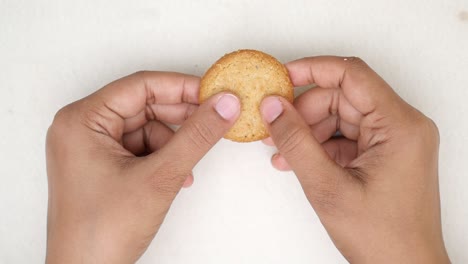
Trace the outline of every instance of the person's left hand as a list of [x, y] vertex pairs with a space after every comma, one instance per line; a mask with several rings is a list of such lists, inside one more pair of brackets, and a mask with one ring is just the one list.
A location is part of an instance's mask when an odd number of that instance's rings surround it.
[[[215, 95], [198, 108], [199, 78], [182, 74], [157, 72], [140, 72], [112, 83], [93, 94], [67, 106], [58, 112], [48, 132], [47, 141], [47, 164], [49, 188], [47, 263], [133, 263], [143, 254], [158, 230], [174, 198], [182, 186], [190, 186], [193, 181], [191, 170], [206, 153], [228, 130], [233, 125], [239, 114], [240, 108], [238, 98], [229, 94]], [[176, 134], [163, 123], [182, 124]]]

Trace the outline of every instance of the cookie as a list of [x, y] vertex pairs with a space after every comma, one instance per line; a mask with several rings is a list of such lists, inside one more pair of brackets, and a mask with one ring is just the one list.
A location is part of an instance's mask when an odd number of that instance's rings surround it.
[[235, 94], [240, 100], [241, 106], [241, 112], [239, 118], [231, 129], [226, 133], [225, 138], [237, 142], [249, 142], [263, 139], [269, 136], [268, 132], [262, 120], [259, 108], [262, 100], [267, 96], [272, 95], [278, 95], [283, 97], [292, 102], [294, 98], [293, 86], [289, 77], [287, 69], [277, 60], [273, 57], [265, 53], [254, 50], [240, 50], [225, 55], [221, 58], [213, 65], [208, 70], [202, 78], [200, 85], [199, 101], [202, 103], [213, 95], [224, 91]]

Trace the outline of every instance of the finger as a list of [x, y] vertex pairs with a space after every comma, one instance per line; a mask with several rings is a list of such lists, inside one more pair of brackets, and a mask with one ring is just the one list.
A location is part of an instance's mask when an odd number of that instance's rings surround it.
[[125, 130], [125, 120], [137, 116], [150, 105], [159, 104], [178, 104], [183, 103], [198, 104], [199, 77], [176, 73], [160, 72], [141, 72], [123, 78], [110, 84], [81, 101], [87, 119], [88, 127], [100, 133], [106, 134], [118, 141]]
[[[311, 130], [312, 134], [319, 143], [322, 143], [326, 141], [335, 136], [336, 132], [339, 131], [347, 138], [353, 140], [357, 140], [359, 135], [359, 127], [349, 123], [345, 121], [340, 121], [338, 115], [332, 115], [327, 118], [323, 120], [316, 124], [309, 126]], [[261, 141], [265, 144], [269, 146], [275, 146], [275, 145], [271, 137], [269, 137]]]
[[290, 166], [286, 160], [280, 153], [277, 153], [273, 155], [271, 159], [271, 164], [272, 162], [273, 167], [280, 171], [290, 171], [292, 170]]
[[[125, 119], [125, 123], [124, 134], [135, 130], [139, 128], [145, 124], [149, 121], [156, 120], [166, 123], [177, 125], [182, 124], [199, 106], [195, 104], [181, 103], [182, 104], [167, 105], [163, 105], [155, 104], [150, 106], [143, 110], [135, 116], [127, 119]], [[148, 112], [149, 109], [152, 112]]]
[[[330, 116], [324, 120], [320, 121], [316, 124], [312, 125], [309, 126], [311, 130], [312, 134], [319, 143], [322, 143], [329, 139], [336, 134], [337, 131], [339, 127], [338, 122], [338, 116], [334, 115]], [[269, 137], [265, 139], [264, 138], [263, 143], [270, 146], [275, 146], [275, 145], [271, 137]]]
[[[135, 155], [138, 156], [146, 155], [154, 152], [161, 148], [173, 137], [174, 133], [171, 129], [164, 124], [157, 121], [149, 121], [146, 125], [139, 129], [123, 136], [123, 146]], [[194, 180], [193, 173], [190, 173], [185, 180], [182, 187], [188, 188], [193, 185]]]
[[358, 58], [350, 57], [346, 58], [342, 57], [324, 56], [319, 57], [311, 57], [298, 60], [285, 64], [288, 70], [292, 81], [295, 86], [302, 86], [314, 83], [319, 87], [328, 88], [340, 88], [344, 95], [355, 108], [364, 115], [371, 113], [378, 109], [384, 111], [392, 108], [392, 104], [396, 102], [401, 102], [401, 100], [386, 82], [377, 74], [364, 62]]
[[351, 105], [351, 104], [340, 89], [332, 89], [316, 87], [299, 96], [295, 101], [295, 107], [304, 119], [311, 127], [314, 135], [319, 142], [323, 142], [335, 134], [336, 131], [340, 131], [344, 136], [350, 139], [356, 140], [359, 136], [360, 131], [359, 127], [364, 115]]
[[360, 133], [360, 129], [358, 125], [351, 124], [341, 119], [336, 115], [332, 115], [326, 119], [316, 124], [310, 126], [312, 133], [318, 142], [322, 143], [326, 141], [332, 137], [336, 135], [337, 132], [340, 132], [342, 136], [352, 140], [357, 140]]
[[332, 116], [339, 116], [339, 119], [358, 126], [363, 118], [363, 114], [353, 107], [349, 101], [344, 95], [343, 91], [339, 89], [333, 89], [318, 87], [306, 91], [294, 100], [294, 105], [297, 110], [303, 117], [307, 124], [314, 125]]
[[335, 115], [331, 115], [333, 116], [330, 116], [324, 120], [316, 124], [310, 126], [312, 133], [316, 140], [320, 143], [322, 143], [334, 136], [338, 129], [339, 123], [338, 125], [339, 119], [339, 117]]
[[350, 162], [356, 159], [358, 154], [357, 142], [344, 138], [334, 138], [329, 140], [322, 144], [323, 147], [331, 158], [338, 164], [343, 167], [347, 166]]
[[193, 174], [189, 174], [185, 180], [182, 186], [184, 188], [188, 188], [192, 186], [194, 182], [194, 178]]
[[308, 126], [290, 103], [283, 98], [274, 96], [271, 96], [264, 99], [261, 105], [261, 111], [263, 119], [272, 138], [279, 151], [296, 174], [311, 202], [322, 199], [321, 195], [325, 193], [333, 193], [338, 191], [339, 186], [338, 182], [344, 182], [347, 178], [343, 177], [345, 173], [343, 169], [334, 162], [320, 144], [312, 135]]
[[219, 140], [232, 126], [238, 118], [240, 111], [240, 104], [238, 98], [231, 94], [224, 93], [215, 95], [199, 107], [177, 132], [171, 141], [159, 152], [161, 157], [177, 161], [178, 170], [187, 171], [191, 170], [198, 162]]
[[342, 120], [339, 122], [338, 131], [341, 132], [341, 135], [348, 139], [354, 140], [354, 141], [358, 140], [360, 133], [360, 127], [356, 125], [352, 124], [349, 123], [343, 120]]
[[172, 124], [179, 125], [189, 118], [198, 107], [198, 105], [194, 104], [183, 104], [165, 105], [155, 104], [151, 106], [152, 112], [150, 113], [154, 116], [152, 118], [168, 123]]
[[[357, 145], [356, 141], [349, 140], [344, 138], [333, 138], [323, 143], [322, 146], [327, 153], [330, 157], [332, 159], [341, 166], [344, 167], [348, 165], [352, 161], [356, 159], [358, 154], [357, 149]], [[277, 153], [272, 156], [272, 160], [271, 160], [273, 167], [281, 171], [290, 171], [291, 168], [284, 157], [279, 153]]]
[[262, 142], [266, 145], [271, 146], [275, 146], [275, 145], [271, 137], [269, 137], [262, 140]]
[[124, 135], [122, 139], [122, 143], [124, 148], [128, 150], [132, 153], [137, 156], [146, 155], [151, 153], [163, 147], [172, 137], [174, 133], [171, 129], [164, 124], [160, 122], [156, 121], [151, 121], [142, 127], [130, 133]]

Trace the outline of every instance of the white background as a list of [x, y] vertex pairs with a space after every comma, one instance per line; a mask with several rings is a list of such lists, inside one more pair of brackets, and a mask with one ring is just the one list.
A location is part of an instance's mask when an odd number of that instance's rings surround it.
[[[436, 121], [441, 133], [440, 168], [440, 186], [444, 235], [448, 251], [454, 263], [468, 263], [467, 239], [468, 235], [468, 178], [466, 166], [468, 161], [468, 0], [440, 0], [348, 1], [326, 0], [291, 1], [216, 1], [84, 0], [80, 1], [62, 0], [0, 0], [0, 263], [42, 263], [45, 255], [47, 198], [44, 147], [45, 134], [55, 112], [61, 107], [92, 92], [113, 80], [139, 70], [169, 70], [201, 75], [219, 57], [225, 53], [242, 48], [253, 48], [268, 52], [284, 62], [306, 56], [328, 54], [361, 56], [393, 86], [402, 97]], [[195, 186], [180, 193], [159, 233], [139, 263], [346, 263], [335, 248], [306, 200], [293, 174], [276, 172], [269, 164], [269, 159], [274, 150], [259, 143], [238, 144], [223, 140], [195, 167]]]

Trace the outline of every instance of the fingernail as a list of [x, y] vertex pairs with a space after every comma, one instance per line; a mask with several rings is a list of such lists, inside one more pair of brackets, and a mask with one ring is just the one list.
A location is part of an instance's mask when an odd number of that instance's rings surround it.
[[215, 106], [215, 109], [220, 116], [224, 119], [226, 120], [230, 120], [236, 117], [238, 114], [240, 110], [240, 104], [238, 98], [231, 94], [223, 94], [218, 100], [218, 101]]
[[283, 110], [283, 106], [279, 99], [276, 97], [268, 97], [263, 100], [261, 107], [261, 111], [263, 118], [267, 123], [271, 123], [274, 121], [282, 114]]

